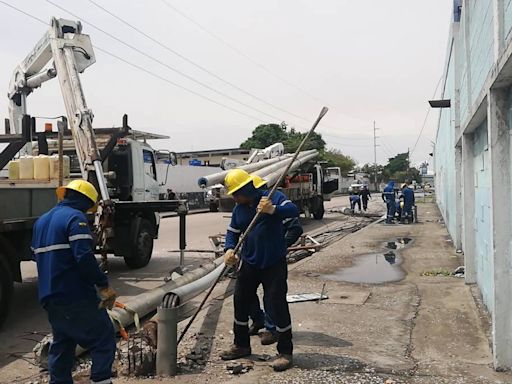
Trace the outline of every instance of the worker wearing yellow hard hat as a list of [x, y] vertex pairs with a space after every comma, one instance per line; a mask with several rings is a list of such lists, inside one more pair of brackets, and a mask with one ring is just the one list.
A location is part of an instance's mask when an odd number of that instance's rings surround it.
[[[224, 182], [227, 193], [233, 196], [236, 203], [226, 234], [224, 262], [228, 265], [235, 265], [240, 257], [242, 261], [238, 273], [234, 296], [234, 345], [220, 354], [223, 360], [233, 360], [251, 355], [249, 328], [249, 319], [254, 304], [259, 304], [255, 301], [258, 286], [263, 285], [264, 295], [268, 297], [273, 319], [276, 325], [278, 358], [271, 364], [275, 371], [284, 371], [293, 365], [292, 327], [288, 304], [286, 300], [287, 286], [287, 264], [286, 260], [287, 246], [283, 221], [298, 217], [299, 213], [298, 207], [279, 190], [269, 197], [269, 191], [258, 188], [264, 185], [264, 180], [241, 169], [234, 169], [227, 172]], [[243, 232], [245, 241], [239, 256], [234, 251]], [[250, 231], [245, 232], [258, 211], [262, 214]]]
[[70, 182], [68, 185], [57, 188], [56, 193], [59, 200], [63, 200], [65, 196], [67, 190], [71, 190], [75, 191], [85, 196], [90, 199], [94, 205], [97, 201], [98, 197], [98, 193], [94, 185], [87, 181], [82, 179], [78, 179]]
[[46, 311], [53, 330], [53, 341], [48, 358], [49, 364], [50, 382], [72, 382], [72, 369], [75, 358], [75, 349], [77, 344], [89, 347], [92, 356], [91, 383], [110, 383], [112, 365], [115, 357], [116, 345], [115, 333], [106, 308], [113, 308], [117, 293], [110, 287], [107, 275], [101, 271], [95, 258], [95, 248], [93, 236], [85, 213], [94, 206], [98, 198], [98, 193], [92, 184], [84, 180], [73, 180], [67, 186], [59, 187], [56, 192], [60, 203], [38, 219], [33, 227], [32, 250], [37, 264], [39, 301]]

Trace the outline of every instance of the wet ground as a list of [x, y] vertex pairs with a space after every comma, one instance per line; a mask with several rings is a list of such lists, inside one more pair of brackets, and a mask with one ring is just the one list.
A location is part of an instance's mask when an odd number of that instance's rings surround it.
[[400, 237], [386, 242], [384, 246], [385, 252], [365, 255], [360, 256], [355, 259], [353, 267], [343, 268], [333, 273], [322, 275], [322, 278], [328, 280], [353, 283], [378, 284], [400, 281], [407, 275], [401, 266], [403, 259], [399, 251], [409, 245], [413, 239], [406, 237]]

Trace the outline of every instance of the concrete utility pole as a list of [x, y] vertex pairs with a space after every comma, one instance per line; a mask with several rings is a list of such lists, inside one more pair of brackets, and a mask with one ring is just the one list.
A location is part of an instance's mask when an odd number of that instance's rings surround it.
[[373, 128], [374, 146], [374, 187], [376, 192], [378, 192], [377, 172], [377, 139], [376, 132], [378, 128], [376, 128], [376, 123], [374, 120], [373, 124]]

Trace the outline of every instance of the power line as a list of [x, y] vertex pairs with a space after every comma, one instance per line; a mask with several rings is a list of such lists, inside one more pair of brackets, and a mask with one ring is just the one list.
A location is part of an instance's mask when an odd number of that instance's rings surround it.
[[[423, 122], [422, 126], [417, 139], [412, 149], [409, 154], [410, 157], [414, 152], [419, 141], [423, 131], [426, 125], [428, 117], [430, 113], [431, 107], [429, 106], [426, 113], [425, 118]], [[434, 95], [433, 93], [432, 99], [434, 99], [436, 94], [437, 94], [437, 91], [442, 79], [442, 77], [441, 77], [438, 82], [435, 88]]]
[[[131, 62], [112, 53], [98, 46], [94, 45], [94, 48], [114, 58], [127, 64], [156, 78], [174, 86], [204, 99], [238, 114], [245, 116], [257, 121], [265, 123], [267, 122], [259, 118], [238, 110], [201, 94], [193, 90], [187, 88], [170, 80], [151, 71], [143, 67]], [[48, 26], [47, 22], [8, 3], [2, 0], [0, 0], [0, 3], [10, 8], [47, 26]]]
[[50, 0], [44, 0], [59, 9], [86, 23], [90, 26], [113, 39], [138, 53], [151, 60], [165, 67], [195, 83], [204, 87], [213, 92], [222, 96], [247, 108], [267, 116], [278, 121], [283, 121], [280, 117], [275, 116], [268, 113], [243, 102], [212, 87], [196, 79], [160, 60], [149, 54], [130, 44], [92, 23], [54, 2]]
[[214, 33], [192, 18], [165, 0], [161, 0], [166, 6], [181, 16], [212, 37], [223, 44], [236, 53], [243, 57], [254, 65], [258, 67], [275, 78], [306, 95], [312, 99], [323, 104], [329, 104], [300, 87], [292, 83], [281, 76], [275, 73], [268, 68], [264, 65], [253, 59], [245, 53], [218, 35]]
[[310, 122], [310, 119], [303, 116], [298, 115], [293, 112], [289, 111], [263, 99], [253, 93], [249, 92], [226, 79], [218, 75], [201, 65], [182, 54], [161, 41], [146, 33], [140, 29], [107, 9], [93, 0], [87, 0], [95, 6], [135, 31], [166, 50], [177, 56], [181, 59], [220, 81], [232, 87], [246, 95], [267, 105], [275, 109], [305, 121]]

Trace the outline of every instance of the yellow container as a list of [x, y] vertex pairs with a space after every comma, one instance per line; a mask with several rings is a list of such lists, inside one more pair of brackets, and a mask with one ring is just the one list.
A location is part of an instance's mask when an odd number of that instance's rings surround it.
[[[59, 156], [57, 155], [53, 155], [49, 157], [50, 169], [50, 178], [53, 179], [58, 179], [59, 177]], [[63, 157], [63, 177], [65, 178], [69, 178], [70, 174], [70, 160], [69, 156], [65, 155]]]
[[9, 180], [19, 180], [20, 176], [20, 161], [18, 160], [13, 160], [8, 163], [8, 176]]
[[48, 156], [46, 155], [40, 155], [38, 156], [33, 158], [34, 164], [34, 179], [37, 180], [49, 180], [50, 178], [50, 161]]
[[34, 179], [34, 161], [32, 156], [22, 156], [19, 160], [19, 178], [27, 180], [28, 179]]

